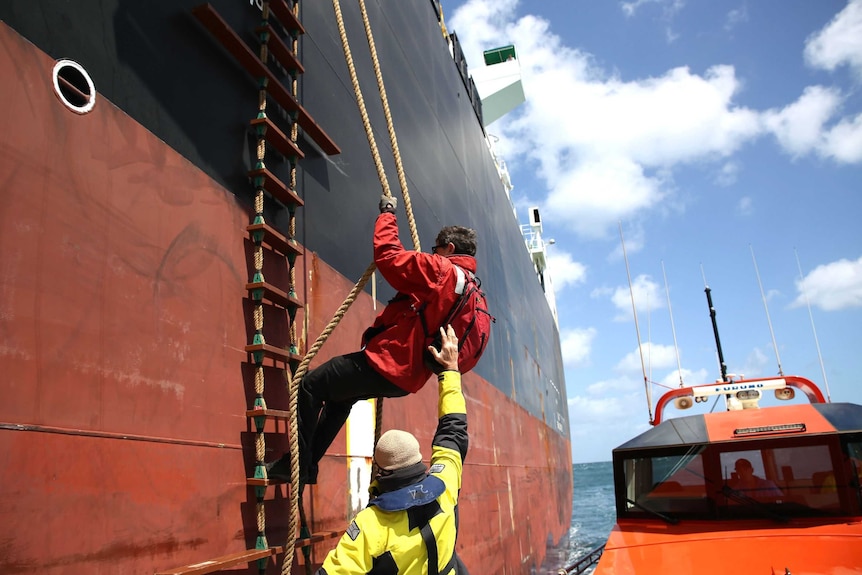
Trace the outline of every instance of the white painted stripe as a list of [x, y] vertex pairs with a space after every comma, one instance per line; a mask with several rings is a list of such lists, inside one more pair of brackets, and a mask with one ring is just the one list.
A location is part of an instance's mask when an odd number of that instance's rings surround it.
[[368, 494], [371, 478], [371, 467], [374, 445], [375, 415], [375, 399], [355, 402], [346, 426], [347, 460], [348, 485], [351, 517], [357, 513], [366, 506], [369, 498]]

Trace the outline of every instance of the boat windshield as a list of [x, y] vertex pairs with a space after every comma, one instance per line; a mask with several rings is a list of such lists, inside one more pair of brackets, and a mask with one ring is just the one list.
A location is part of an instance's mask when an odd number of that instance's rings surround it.
[[797, 517], [858, 516], [862, 507], [860, 480], [862, 476], [862, 434], [799, 437], [754, 441], [633, 450], [614, 454], [617, 507], [619, 517], [653, 519], [661, 514], [673, 519], [774, 519], [780, 521]]

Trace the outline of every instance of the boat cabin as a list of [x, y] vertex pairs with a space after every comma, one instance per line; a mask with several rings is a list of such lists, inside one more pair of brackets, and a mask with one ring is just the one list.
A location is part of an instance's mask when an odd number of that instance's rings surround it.
[[862, 514], [862, 406], [844, 403], [811, 403], [687, 416], [666, 420], [614, 450], [613, 457], [617, 519], [658, 520], [673, 524], [685, 520], [706, 520], [771, 519], [781, 522], [795, 518], [858, 517]]

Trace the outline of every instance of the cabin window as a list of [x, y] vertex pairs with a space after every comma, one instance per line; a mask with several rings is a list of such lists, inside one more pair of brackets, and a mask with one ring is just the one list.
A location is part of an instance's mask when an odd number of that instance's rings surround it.
[[[862, 435], [855, 435], [849, 437], [845, 443], [842, 453], [842, 462], [846, 475], [846, 491], [848, 502], [851, 506], [857, 506], [856, 514], [862, 513]], [[841, 489], [840, 484], [837, 488]]]
[[656, 455], [651, 457], [629, 459], [624, 462], [626, 487], [625, 509], [637, 515], [673, 514], [674, 519], [677, 515], [704, 514], [710, 507], [710, 502], [707, 498], [707, 488], [703, 457], [704, 446], [698, 446], [683, 452]]
[[803, 437], [783, 441], [778, 445], [773, 441], [751, 441], [632, 451], [615, 460], [618, 516], [672, 522], [688, 519], [767, 519], [784, 520], [796, 517], [836, 517], [857, 515], [862, 504], [862, 435], [854, 434], [839, 441], [837, 436]]
[[728, 513], [734, 516], [756, 516], [764, 511], [761, 505], [766, 504], [777, 506], [772, 510], [792, 516], [834, 514], [840, 510], [840, 500], [836, 486], [833, 462], [829, 444], [815, 445], [793, 445], [779, 448], [726, 452], [720, 454], [723, 483], [721, 495], [718, 499], [719, 506], [726, 506]]

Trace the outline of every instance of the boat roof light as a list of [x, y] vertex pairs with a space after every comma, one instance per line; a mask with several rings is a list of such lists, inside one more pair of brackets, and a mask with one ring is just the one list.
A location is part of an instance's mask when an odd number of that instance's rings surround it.
[[734, 430], [734, 436], [746, 436], [764, 434], [795, 433], [806, 432], [806, 425], [803, 423], [795, 423], [793, 424], [784, 424], [772, 425], [744, 428], [738, 428]]

